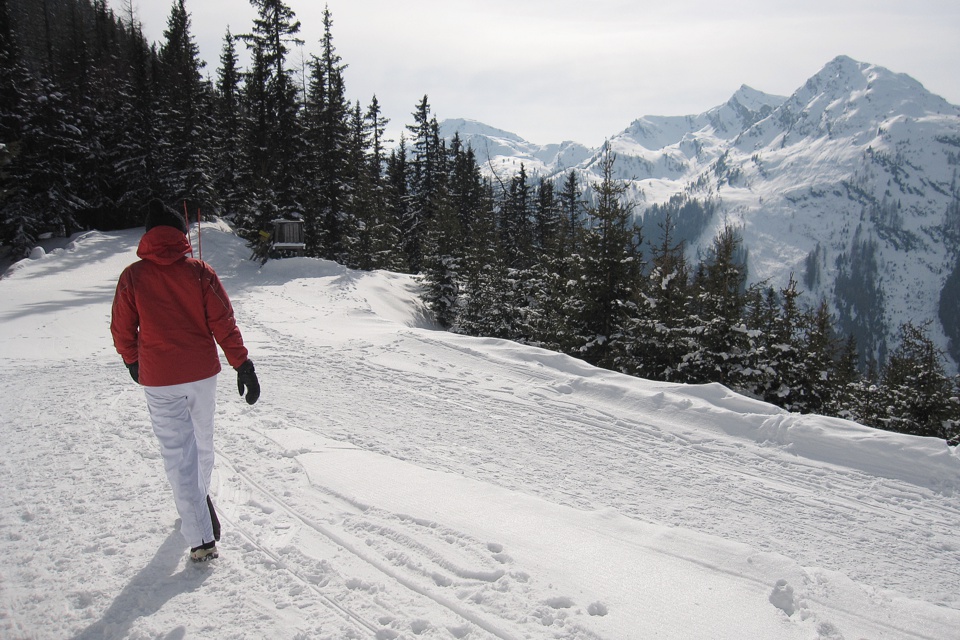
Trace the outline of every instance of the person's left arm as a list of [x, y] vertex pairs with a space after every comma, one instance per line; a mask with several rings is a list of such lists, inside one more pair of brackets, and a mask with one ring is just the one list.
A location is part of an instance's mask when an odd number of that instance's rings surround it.
[[204, 269], [203, 278], [204, 282], [203, 293], [204, 306], [208, 326], [214, 338], [223, 351], [230, 365], [236, 369], [248, 360], [248, 352], [244, 345], [241, 333], [235, 319], [234, 312], [231, 302], [216, 273], [208, 265], [203, 264]]

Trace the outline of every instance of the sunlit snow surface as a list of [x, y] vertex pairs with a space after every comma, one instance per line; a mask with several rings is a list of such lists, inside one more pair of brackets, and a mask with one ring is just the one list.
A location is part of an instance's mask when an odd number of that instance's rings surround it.
[[720, 387], [654, 383], [598, 370], [572, 358], [499, 340], [466, 338], [436, 330], [419, 304], [415, 279], [400, 274], [355, 272], [325, 261], [297, 258], [258, 266], [223, 224], [203, 229], [203, 254], [224, 280], [263, 386], [261, 401], [251, 408], [238, 397], [232, 370], [221, 374], [214, 495], [224, 528], [220, 559], [198, 567], [189, 563], [143, 399], [112, 347], [108, 327], [113, 288], [122, 268], [134, 260], [139, 231], [85, 234], [69, 245], [15, 265], [0, 282], [0, 638], [174, 638], [765, 639], [956, 638], [960, 624], [960, 459], [941, 442], [877, 431], [835, 419], [789, 414]]

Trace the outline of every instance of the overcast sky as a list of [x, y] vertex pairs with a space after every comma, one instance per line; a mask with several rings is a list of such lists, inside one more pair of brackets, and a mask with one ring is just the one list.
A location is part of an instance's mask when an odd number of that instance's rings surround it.
[[[725, 102], [743, 84], [771, 94], [790, 95], [834, 57], [841, 54], [909, 75], [953, 104], [960, 104], [960, 3], [956, 0], [655, 0], [348, 0], [329, 0], [335, 48], [349, 66], [345, 74], [348, 97], [366, 107], [375, 93], [395, 133], [413, 121], [410, 115], [425, 93], [437, 119], [469, 118], [509, 131], [539, 145], [571, 140], [595, 147], [642, 115], [695, 115]], [[215, 78], [226, 28], [236, 34], [250, 31], [255, 11], [248, 0], [186, 0], [193, 33], [210, 76]], [[319, 54], [325, 3], [321, 0], [286, 0], [301, 23], [302, 55]], [[148, 40], [161, 43], [173, 0], [132, 0]], [[122, 14], [123, 0], [110, 0], [112, 8]], [[299, 65], [301, 50], [294, 49], [290, 61]]]

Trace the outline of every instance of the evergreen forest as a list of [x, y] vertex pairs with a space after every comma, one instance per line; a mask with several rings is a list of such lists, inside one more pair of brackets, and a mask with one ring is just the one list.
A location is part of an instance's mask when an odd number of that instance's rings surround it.
[[[960, 390], [924, 326], [902, 325], [899, 343], [879, 361], [861, 361], [855, 341], [869, 335], [866, 310], [844, 307], [838, 320], [824, 301], [810, 308], [793, 278], [782, 288], [747, 281], [747, 252], [735, 227], [723, 227], [708, 252], [691, 260], [685, 247], [708, 227], [716, 203], [679, 194], [669, 202], [638, 212], [613, 174], [614, 153], [603, 149], [599, 180], [588, 182], [575, 171], [548, 179], [526, 174], [486, 177], [472, 149], [457, 138], [443, 139], [427, 95], [414, 106], [400, 140], [386, 140], [387, 123], [376, 95], [364, 103], [347, 98], [345, 64], [334, 47], [332, 14], [326, 9], [321, 42], [303, 43], [298, 18], [282, 0], [250, 0], [259, 17], [242, 33], [225, 32], [218, 68], [206, 70], [191, 32], [191, 18], [185, 0], [173, 0], [162, 42], [147, 43], [130, 0], [116, 11], [104, 0], [0, 0], [0, 244], [12, 260], [27, 256], [42, 237], [141, 227], [147, 202], [156, 197], [193, 215], [225, 218], [249, 243], [252, 259], [267, 261], [273, 220], [302, 220], [306, 255], [364, 270], [382, 269], [419, 275], [425, 301], [443, 327], [466, 334], [514, 340], [565, 353], [605, 368], [656, 380], [695, 384], [716, 382], [790, 410], [843, 417], [884, 429], [960, 442]], [[871, 274], [856, 257], [871, 254], [866, 243], [841, 267], [852, 291]], [[306, 43], [320, 52], [295, 65], [290, 51]], [[249, 55], [249, 68], [240, 68], [240, 51]], [[807, 284], [818, 275], [808, 268]]]

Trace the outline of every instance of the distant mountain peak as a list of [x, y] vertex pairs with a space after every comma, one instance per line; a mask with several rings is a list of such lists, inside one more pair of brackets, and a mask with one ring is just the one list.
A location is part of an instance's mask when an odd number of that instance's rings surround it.
[[833, 59], [809, 79], [766, 118], [759, 120], [735, 142], [742, 150], [799, 145], [813, 139], [850, 137], [850, 141], [856, 145], [867, 145], [892, 119], [919, 118], [937, 114], [953, 117], [960, 115], [960, 109], [928, 91], [916, 80], [905, 74], [895, 73], [883, 67], [857, 61], [844, 54]]
[[444, 138], [452, 138], [455, 134], [459, 134], [462, 139], [477, 136], [483, 136], [508, 140], [516, 142], [527, 142], [520, 136], [514, 133], [503, 130], [472, 119], [459, 118], [457, 119], [446, 119], [441, 122], [439, 128], [440, 136]]
[[959, 114], [960, 110], [939, 96], [931, 93], [918, 81], [906, 74], [893, 72], [881, 66], [858, 61], [846, 55], [840, 55], [829, 62], [789, 99], [792, 109], [813, 109], [819, 111], [825, 106], [840, 107], [840, 100], [848, 113], [854, 109], [867, 110], [876, 118], [882, 119], [893, 114], [916, 117], [934, 113]]
[[528, 141], [516, 134], [474, 120], [461, 118], [459, 119], [447, 119], [439, 124], [440, 137], [450, 140], [457, 134], [463, 144], [473, 149], [480, 162], [495, 171], [517, 171], [522, 163], [529, 175], [551, 175], [559, 171], [578, 165], [592, 154], [592, 150], [576, 142], [568, 141], [558, 144], [539, 145]]
[[847, 55], [840, 54], [828, 63], [825, 67], [845, 68], [843, 69], [859, 70], [872, 65], [858, 61]]
[[788, 98], [767, 94], [751, 88], [746, 85], [742, 85], [725, 104], [710, 110], [705, 115], [717, 134], [726, 138], [732, 138], [769, 115]]
[[759, 111], [764, 107], [776, 107], [787, 99], [783, 96], [777, 96], [759, 91], [743, 83], [733, 95], [728, 102], [728, 104], [735, 102], [753, 111]]

